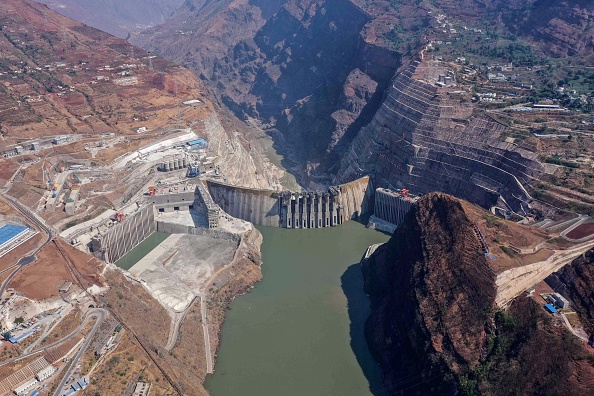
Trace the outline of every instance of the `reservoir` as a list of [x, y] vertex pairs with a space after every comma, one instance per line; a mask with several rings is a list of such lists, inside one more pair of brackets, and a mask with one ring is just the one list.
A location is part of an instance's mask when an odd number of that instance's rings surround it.
[[368, 246], [387, 241], [389, 236], [366, 228], [358, 222], [350, 221], [338, 227], [306, 230], [258, 227], [264, 238], [262, 249], [264, 279], [247, 295], [237, 297], [231, 305], [222, 332], [222, 339], [214, 374], [207, 377], [205, 385], [212, 396], [256, 395], [262, 396], [345, 395], [361, 396], [369, 395], [381, 393], [381, 374], [366, 345], [363, 333], [364, 323], [369, 313], [369, 301], [362, 291], [363, 281], [359, 263]]

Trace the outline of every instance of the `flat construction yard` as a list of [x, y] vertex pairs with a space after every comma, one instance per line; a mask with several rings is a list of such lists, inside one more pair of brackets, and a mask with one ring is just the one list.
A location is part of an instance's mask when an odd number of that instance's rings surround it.
[[219, 270], [232, 261], [238, 246], [236, 241], [226, 239], [203, 236], [174, 234], [169, 237], [130, 269], [130, 273], [144, 280], [151, 293], [165, 306], [174, 311], [180, 312], [186, 309], [194, 297], [208, 288], [205, 283]]
[[580, 225], [565, 235], [569, 238], [575, 240], [579, 240], [586, 237], [591, 236], [594, 232], [594, 223], [590, 222], [589, 223], [585, 223]]

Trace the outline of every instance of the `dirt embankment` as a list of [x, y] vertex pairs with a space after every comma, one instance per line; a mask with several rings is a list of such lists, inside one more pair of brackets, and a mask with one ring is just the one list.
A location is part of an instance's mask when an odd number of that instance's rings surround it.
[[[556, 325], [540, 306], [529, 298], [517, 298], [505, 312], [494, 308], [496, 292], [495, 277], [484, 255], [465, 207], [454, 197], [434, 193], [424, 197], [416, 204], [388, 243], [378, 248], [364, 265], [365, 287], [372, 300], [372, 312], [366, 326], [366, 335], [371, 348], [385, 375], [385, 387], [394, 395], [452, 394], [473, 395], [487, 395], [588, 394], [587, 384], [594, 382], [592, 363], [576, 339], [561, 326]], [[586, 292], [584, 302], [591, 305], [591, 293]], [[584, 285], [592, 277], [584, 277]]]

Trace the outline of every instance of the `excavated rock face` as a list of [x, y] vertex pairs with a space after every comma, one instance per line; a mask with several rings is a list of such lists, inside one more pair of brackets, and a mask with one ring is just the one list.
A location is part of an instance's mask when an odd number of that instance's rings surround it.
[[583, 319], [583, 324], [589, 335], [594, 333], [594, 290], [591, 285], [594, 285], [594, 249], [584, 255], [576, 259], [570, 264], [564, 267], [559, 271], [550, 275], [546, 280], [555, 290], [571, 300], [572, 308], [576, 310]]
[[479, 362], [485, 337], [485, 329], [489, 322], [496, 292], [494, 275], [487, 263], [471, 223], [456, 198], [443, 194], [430, 194], [418, 201], [389, 242], [376, 250], [364, 267], [365, 289], [372, 299], [372, 313], [367, 323], [367, 338], [373, 352], [384, 371], [386, 384], [395, 384], [392, 390], [404, 390], [407, 381], [401, 379], [417, 378], [411, 384], [418, 384], [411, 394], [446, 394], [456, 389], [456, 376], [475, 367]]
[[509, 128], [485, 114], [475, 111], [474, 106], [462, 97], [457, 97], [455, 89], [441, 89], [430, 83], [430, 62], [415, 60], [395, 78], [388, 90], [386, 98], [370, 123], [359, 132], [346, 156], [342, 160], [338, 181], [350, 180], [361, 174], [371, 174], [376, 176], [378, 185], [386, 184], [403, 187], [422, 193], [439, 190], [466, 199], [485, 207], [494, 206], [500, 194], [514, 211], [521, 211], [529, 196], [522, 186], [542, 175], [542, 167], [537, 161], [536, 155], [513, 145], [501, 143], [500, 136]]

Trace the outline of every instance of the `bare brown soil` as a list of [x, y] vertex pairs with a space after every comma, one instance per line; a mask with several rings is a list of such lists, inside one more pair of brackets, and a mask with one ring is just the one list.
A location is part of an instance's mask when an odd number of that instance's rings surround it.
[[29, 252], [37, 247], [45, 240], [45, 236], [42, 234], [38, 234], [15, 249], [3, 256], [0, 260], [0, 271], [16, 264], [18, 260]]
[[172, 395], [177, 393], [171, 386], [151, 360], [146, 356], [144, 352], [129, 333], [125, 333], [116, 349], [108, 353], [96, 369], [91, 376], [91, 382], [89, 386], [86, 390], [86, 394], [90, 395], [94, 395], [98, 393], [104, 395], [122, 395], [127, 394], [125, 391], [130, 388], [131, 384], [135, 385], [137, 381], [142, 380], [152, 382], [150, 395]]
[[2, 185], [12, 177], [20, 165], [15, 160], [9, 159], [4, 159], [0, 161], [0, 185]]
[[106, 281], [111, 287], [105, 296], [105, 301], [109, 306], [135, 333], [144, 342], [151, 348], [163, 348], [167, 343], [170, 324], [170, 318], [166, 310], [154, 299], [150, 295], [141, 285], [128, 280], [119, 270], [108, 269], [106, 273]]
[[[544, 241], [549, 240], [551, 236], [545, 231], [534, 227], [526, 226], [510, 221], [505, 220], [495, 216], [481, 208], [465, 201], [461, 201], [463, 209], [472, 222], [477, 225], [484, 237], [489, 249], [490, 254], [497, 257], [487, 259], [489, 265], [497, 274], [508, 269], [517, 267], [548, 259], [553, 252], [549, 249], [542, 249], [533, 254], [522, 255], [514, 253], [509, 247], [509, 244], [519, 248], [531, 248]], [[550, 245], [557, 246], [552, 241]]]
[[65, 280], [73, 281], [73, 278], [68, 270], [66, 263], [53, 244], [49, 244], [43, 249], [39, 253], [35, 262], [23, 268], [10, 283], [10, 287], [12, 287], [29, 298], [36, 300], [42, 300], [58, 296], [60, 294], [58, 289]]
[[76, 274], [78, 281], [82, 282], [85, 288], [95, 285], [102, 286], [103, 282], [99, 275], [104, 265], [100, 260], [73, 247], [63, 240], [58, 238], [55, 243], [68, 261], [72, 264], [77, 272]]
[[585, 223], [580, 225], [571, 231], [567, 234], [565, 235], [569, 238], [574, 239], [579, 239], [584, 238], [593, 234], [594, 234], [594, 223]]

